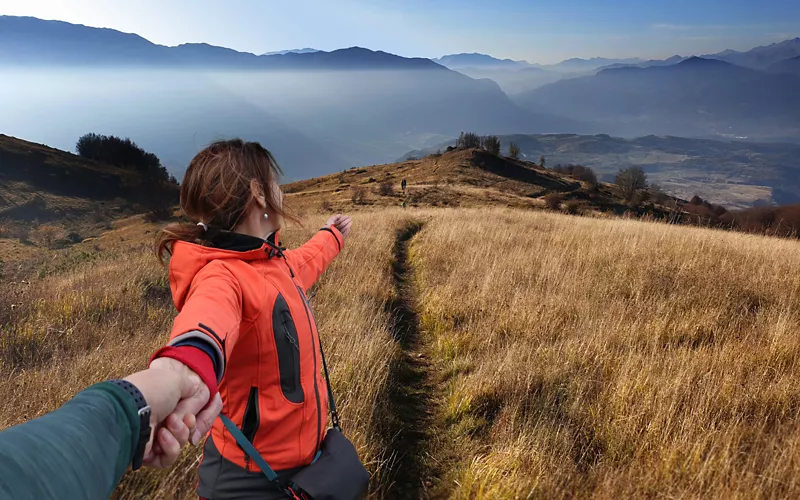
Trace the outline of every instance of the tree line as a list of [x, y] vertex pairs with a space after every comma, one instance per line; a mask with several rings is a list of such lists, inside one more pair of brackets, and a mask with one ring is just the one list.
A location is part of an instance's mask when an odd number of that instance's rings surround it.
[[176, 179], [171, 176], [155, 154], [145, 151], [129, 138], [122, 138], [114, 136], [89, 133], [80, 137], [76, 144], [76, 150], [80, 156], [121, 168], [134, 170], [147, 177], [168, 182], [177, 183]]

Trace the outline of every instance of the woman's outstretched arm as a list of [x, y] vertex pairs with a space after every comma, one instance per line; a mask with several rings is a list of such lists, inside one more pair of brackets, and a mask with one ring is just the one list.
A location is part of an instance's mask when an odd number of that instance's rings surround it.
[[345, 240], [350, 232], [352, 224], [352, 218], [348, 216], [338, 215], [328, 220], [327, 224], [318, 233], [302, 246], [294, 250], [288, 250], [284, 252], [291, 268], [304, 290], [308, 290], [320, 277], [343, 248]]

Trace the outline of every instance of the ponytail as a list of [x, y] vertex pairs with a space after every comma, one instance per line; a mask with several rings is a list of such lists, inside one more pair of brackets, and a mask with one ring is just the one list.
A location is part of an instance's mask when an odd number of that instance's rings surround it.
[[156, 240], [155, 250], [156, 256], [162, 265], [166, 266], [170, 256], [172, 255], [174, 243], [178, 241], [184, 241], [199, 244], [206, 244], [205, 235], [207, 229], [204, 225], [185, 223], [172, 223], [163, 228], [160, 232]]

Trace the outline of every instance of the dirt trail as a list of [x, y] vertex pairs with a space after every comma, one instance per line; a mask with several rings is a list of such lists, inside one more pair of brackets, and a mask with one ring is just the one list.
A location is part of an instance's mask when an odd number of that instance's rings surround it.
[[393, 465], [394, 479], [385, 498], [400, 499], [430, 498], [429, 489], [435, 474], [429, 463], [427, 446], [430, 441], [431, 413], [433, 394], [431, 370], [419, 332], [419, 320], [416, 310], [416, 295], [412, 268], [408, 260], [408, 251], [411, 240], [422, 228], [422, 222], [410, 222], [398, 230], [393, 253], [395, 300], [389, 303], [393, 334], [402, 351], [402, 355], [393, 368], [390, 376], [393, 382], [390, 397], [394, 429], [396, 436], [393, 447], [396, 461]]

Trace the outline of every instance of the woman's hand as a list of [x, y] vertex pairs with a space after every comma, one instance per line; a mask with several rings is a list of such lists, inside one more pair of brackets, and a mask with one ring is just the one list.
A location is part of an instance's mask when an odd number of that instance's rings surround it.
[[[151, 426], [155, 429], [146, 450], [143, 464], [150, 467], [165, 468], [172, 466], [178, 458], [182, 447], [190, 440], [192, 432], [196, 432], [196, 414], [188, 412], [179, 417], [175, 412], [182, 403], [193, 400], [196, 405], [202, 402], [202, 407], [207, 407], [209, 391], [198, 377], [191, 377], [184, 371], [152, 367], [146, 370], [131, 375], [125, 378], [140, 390], [151, 410]], [[214, 411], [219, 412], [215, 407]]]
[[152, 446], [145, 456], [144, 465], [157, 468], [163, 468], [171, 466], [177, 459], [180, 452], [180, 448], [188, 442], [196, 445], [210, 430], [214, 421], [222, 409], [222, 402], [218, 393], [209, 400], [209, 389], [196, 373], [179, 361], [165, 356], [151, 361], [150, 370], [156, 370], [162, 373], [170, 372], [191, 383], [191, 393], [184, 393], [181, 398], [168, 415], [161, 416], [159, 425], [154, 429]]
[[329, 227], [333, 226], [342, 234], [343, 238], [347, 238], [350, 233], [352, 224], [352, 217], [345, 215], [339, 214], [332, 217], [328, 220], [327, 225]]

